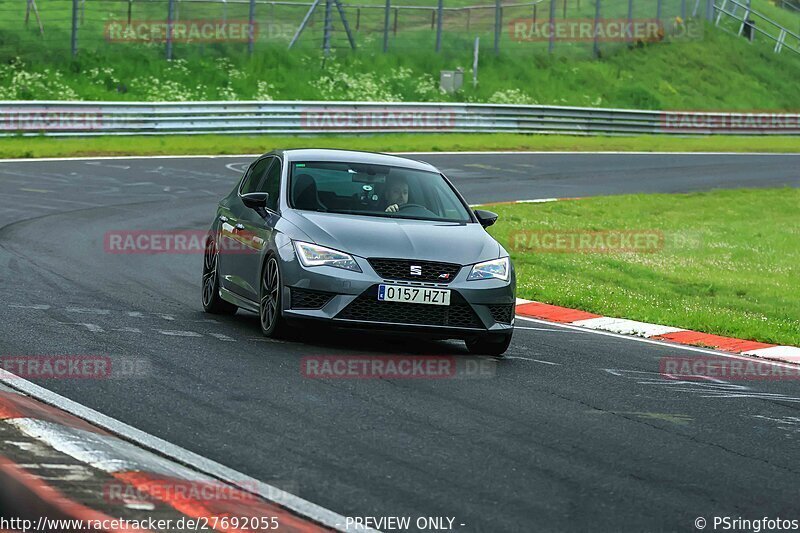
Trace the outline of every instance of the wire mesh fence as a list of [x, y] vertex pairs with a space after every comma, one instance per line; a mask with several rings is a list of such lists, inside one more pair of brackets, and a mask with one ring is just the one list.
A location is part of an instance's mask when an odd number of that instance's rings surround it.
[[495, 2], [483, 0], [449, 0], [440, 4], [433, 0], [358, 0], [352, 3], [340, 3], [335, 0], [308, 1], [224, 0], [1, 0], [0, 5], [0, 57], [5, 60], [14, 57], [31, 60], [47, 56], [68, 58], [86, 51], [126, 51], [135, 48], [150, 50], [164, 58], [184, 57], [213, 50], [227, 54], [247, 54], [273, 47], [290, 47], [294, 50], [351, 49], [367, 54], [386, 52], [401, 54], [414, 51], [462, 54], [472, 49], [478, 37], [483, 52], [598, 55], [617, 47], [664, 40], [694, 40], [702, 38], [702, 19], [708, 15], [708, 0], [536, 0], [529, 2]]

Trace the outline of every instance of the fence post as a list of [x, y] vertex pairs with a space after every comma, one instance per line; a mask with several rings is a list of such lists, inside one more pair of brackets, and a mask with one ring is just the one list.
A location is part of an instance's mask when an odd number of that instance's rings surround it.
[[390, 13], [391, 9], [391, 0], [386, 0], [385, 8], [384, 21], [383, 49], [384, 54], [388, 52], [389, 36]]
[[77, 54], [77, 42], [78, 20], [78, 0], [73, 0], [72, 5], [72, 21], [71, 44], [71, 53], [74, 58]]
[[254, 50], [255, 18], [255, 0], [250, 0], [249, 8], [248, 41], [248, 54], [252, 55]]
[[686, 0], [681, 0], [681, 18], [685, 23], [687, 15], [686, 6], [687, 8]]
[[594, 32], [594, 39], [593, 54], [595, 58], [599, 57], [600, 52], [599, 50], [598, 33], [598, 29], [601, 11], [600, 4], [602, 0], [595, 0], [595, 9]]
[[555, 38], [555, 0], [550, 0], [549, 26], [549, 31], [550, 35], [549, 38], [548, 53], [552, 54], [554, 50]]
[[331, 11], [332, 5], [333, 0], [326, 0], [325, 11], [324, 29], [323, 38], [323, 50], [326, 57], [330, 54], [331, 42], [332, 20], [332, 15]]
[[132, 10], [133, 0], [128, 0], [127, 20], [128, 26], [130, 26], [131, 22], [132, 14]]
[[438, 0], [437, 13], [436, 39], [436, 51], [437, 53], [441, 51], [442, 30], [443, 22], [443, 0]]
[[473, 88], [477, 86], [478, 80], [478, 71], [479, 51], [479, 47], [480, 37], [476, 37], [474, 43], [473, 66]]
[[706, 3], [706, 16], [707, 20], [713, 23], [714, 19], [714, 0], [707, 0]]
[[168, 3], [167, 29], [166, 42], [166, 59], [171, 61], [172, 57], [172, 51], [173, 27], [174, 5], [174, 0], [169, 0]]
[[662, 17], [662, 0], [657, 0], [657, 10], [656, 19], [660, 21]]
[[494, 40], [494, 51], [495, 55], [499, 55], [500, 47], [500, 39], [502, 28], [502, 13], [501, 0], [495, 0], [495, 17]]
[[[628, 0], [628, 22], [629, 26], [632, 25], [633, 17], [633, 11], [634, 7], [633, 4], [633, 0]], [[631, 30], [630, 26], [629, 28], [629, 32]]]

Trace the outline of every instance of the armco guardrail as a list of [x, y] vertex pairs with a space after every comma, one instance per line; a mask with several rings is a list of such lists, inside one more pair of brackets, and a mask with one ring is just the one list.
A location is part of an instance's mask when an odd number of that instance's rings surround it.
[[476, 104], [420, 103], [320, 102], [285, 101], [281, 102], [175, 102], [165, 103], [24, 101], [0, 101], [0, 135], [40, 135], [65, 136], [183, 134], [344, 134], [404, 132], [468, 133], [472, 132], [549, 133], [588, 135], [686, 134], [800, 135], [800, 114], [763, 112], [746, 113], [659, 111], [567, 107]]

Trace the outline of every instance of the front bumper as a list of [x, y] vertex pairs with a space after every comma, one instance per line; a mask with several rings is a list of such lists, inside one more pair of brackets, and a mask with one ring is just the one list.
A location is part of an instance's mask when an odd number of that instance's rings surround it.
[[[436, 335], [464, 338], [487, 333], [506, 333], [513, 329], [515, 294], [515, 281], [513, 267], [509, 281], [495, 280], [466, 281], [470, 270], [468, 266], [463, 267], [449, 284], [424, 283], [383, 279], [364, 258], [354, 257], [361, 269], [360, 273], [327, 266], [306, 268], [297, 259], [291, 246], [281, 248], [283, 272], [283, 316], [289, 320], [306, 319], [324, 320], [338, 326], [385, 330], [412, 330], [426, 332]], [[377, 288], [380, 283], [407, 286], [451, 289], [451, 304], [446, 306], [385, 302], [377, 301]]]

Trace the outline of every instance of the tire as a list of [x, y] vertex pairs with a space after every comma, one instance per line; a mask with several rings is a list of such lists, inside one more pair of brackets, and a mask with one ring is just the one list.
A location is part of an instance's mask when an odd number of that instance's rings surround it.
[[281, 314], [282, 304], [282, 280], [278, 261], [274, 255], [270, 255], [264, 265], [260, 281], [259, 300], [259, 313], [261, 329], [264, 336], [274, 338], [280, 338], [288, 334], [289, 328]]
[[476, 355], [482, 355], [500, 357], [506, 352], [510, 344], [512, 338], [513, 332], [511, 333], [496, 335], [486, 335], [479, 337], [465, 340], [466, 347], [471, 354]]
[[212, 237], [209, 237], [206, 242], [203, 265], [202, 290], [202, 303], [204, 311], [211, 314], [232, 315], [236, 313], [238, 307], [222, 299], [219, 294], [218, 254], [218, 250]]

